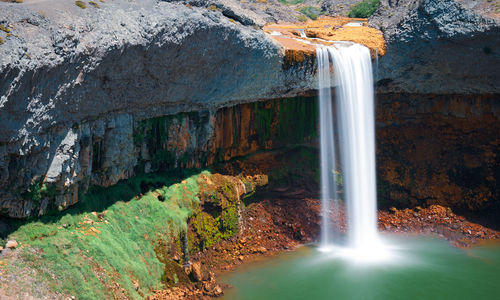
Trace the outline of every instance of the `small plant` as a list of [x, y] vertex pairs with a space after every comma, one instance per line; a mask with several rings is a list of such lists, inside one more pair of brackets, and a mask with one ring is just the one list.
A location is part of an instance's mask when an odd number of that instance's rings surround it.
[[90, 1], [89, 4], [96, 8], [100, 8], [100, 7], [98, 3], [94, 1]]
[[375, 12], [379, 5], [380, 1], [381, 0], [363, 0], [365, 1], [359, 3], [354, 6], [348, 16], [352, 18], [367, 18], [371, 16]]
[[5, 31], [3, 32], [9, 33], [10, 31], [11, 30], [3, 25], [0, 25], [0, 30]]
[[75, 0], [75, 5], [83, 9], [87, 8], [86, 7], [85, 3], [82, 1], [77, 0], [76, 2]]
[[307, 21], [307, 17], [303, 15], [300, 15], [297, 17], [298, 21], [302, 22], [306, 22]]

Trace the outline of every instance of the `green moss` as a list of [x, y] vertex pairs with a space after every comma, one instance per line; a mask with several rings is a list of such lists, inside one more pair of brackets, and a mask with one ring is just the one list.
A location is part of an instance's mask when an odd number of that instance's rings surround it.
[[[141, 121], [135, 126], [133, 135], [135, 147], [139, 148], [146, 144], [151, 159], [152, 170], [156, 171], [160, 171], [175, 167], [180, 164], [185, 165], [192, 156], [191, 153], [185, 153], [180, 157], [176, 157], [176, 154], [167, 149], [167, 140], [174, 137], [169, 135], [169, 131], [173, 123], [175, 122], [181, 125], [185, 122], [189, 122], [189, 126], [198, 130], [203, 128], [203, 126], [209, 122], [209, 114], [204, 112], [193, 112], [191, 113], [182, 113], [148, 119]], [[138, 165], [142, 166], [147, 162], [139, 161]], [[141, 173], [144, 169], [138, 168]], [[206, 161], [209, 159], [205, 156]]]
[[258, 141], [261, 146], [265, 145], [265, 142], [269, 140], [271, 136], [271, 126], [273, 117], [275, 110], [275, 102], [254, 102], [254, 125], [257, 135]]
[[279, 105], [278, 135], [275, 139], [280, 141], [285, 144], [293, 144], [302, 143], [305, 141], [313, 139], [317, 136], [318, 104], [317, 100], [315, 98], [297, 97], [298, 98], [284, 99], [280, 100]]
[[44, 197], [48, 197], [52, 198], [55, 197], [56, 193], [56, 187], [54, 186], [47, 187], [45, 183], [43, 183], [43, 179], [40, 180], [32, 183], [25, 192], [21, 195], [22, 197], [31, 201], [36, 205], [40, 203], [40, 202]]
[[364, 0], [354, 6], [348, 16], [352, 18], [367, 18], [371, 16], [377, 9], [379, 5], [380, 1], [381, 0]]
[[191, 220], [190, 224], [198, 236], [199, 240], [199, 249], [202, 249], [210, 247], [218, 242], [222, 240], [222, 235], [219, 229], [219, 222], [211, 215], [205, 212], [201, 211], [194, 216]]
[[233, 182], [220, 175], [215, 175], [210, 178], [216, 183], [212, 186], [202, 188], [204, 192], [200, 192], [200, 200], [203, 204], [203, 210], [197, 211], [191, 219], [190, 224], [193, 234], [190, 238], [191, 251], [200, 250], [210, 247], [223, 239], [230, 238], [239, 232], [239, 198], [236, 192], [236, 188]]
[[85, 3], [82, 1], [77, 0], [76, 2], [75, 0], [75, 5], [83, 9], [87, 8], [86, 7]]

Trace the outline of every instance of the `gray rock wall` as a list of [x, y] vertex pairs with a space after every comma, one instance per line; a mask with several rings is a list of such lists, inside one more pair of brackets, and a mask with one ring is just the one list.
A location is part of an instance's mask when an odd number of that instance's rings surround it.
[[370, 20], [371, 25], [382, 30], [387, 43], [387, 54], [380, 59], [378, 76], [379, 92], [396, 92], [434, 94], [499, 94], [500, 87], [500, 24], [498, 19], [493, 19], [478, 11], [465, 8], [472, 1], [438, 0], [386, 0], [381, 2], [379, 9]]

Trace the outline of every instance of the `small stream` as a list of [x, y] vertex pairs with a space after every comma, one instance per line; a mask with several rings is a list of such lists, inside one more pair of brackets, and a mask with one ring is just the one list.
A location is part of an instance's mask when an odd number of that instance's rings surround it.
[[265, 261], [245, 266], [220, 278], [222, 282], [231, 284], [234, 288], [227, 290], [224, 299], [244, 300], [249, 299], [269, 300], [310, 299], [472, 299], [498, 299], [500, 292], [500, 243], [463, 250], [450, 246], [447, 241], [427, 237], [391, 238], [383, 237], [387, 244], [392, 245], [391, 255], [387, 259], [369, 264], [364, 263], [360, 264], [332, 253], [324, 253], [314, 246], [305, 246], [296, 251], [283, 254]]

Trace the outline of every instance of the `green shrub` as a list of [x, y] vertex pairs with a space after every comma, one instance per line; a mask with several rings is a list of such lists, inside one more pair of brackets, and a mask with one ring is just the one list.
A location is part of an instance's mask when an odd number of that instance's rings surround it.
[[310, 6], [307, 6], [300, 9], [300, 12], [307, 16], [309, 18], [313, 20], [315, 20], [317, 19], [319, 14], [320, 14], [320, 10], [318, 8]]
[[375, 12], [379, 5], [380, 1], [381, 0], [363, 0], [365, 1], [359, 3], [354, 6], [348, 16], [352, 18], [367, 18], [371, 16]]

